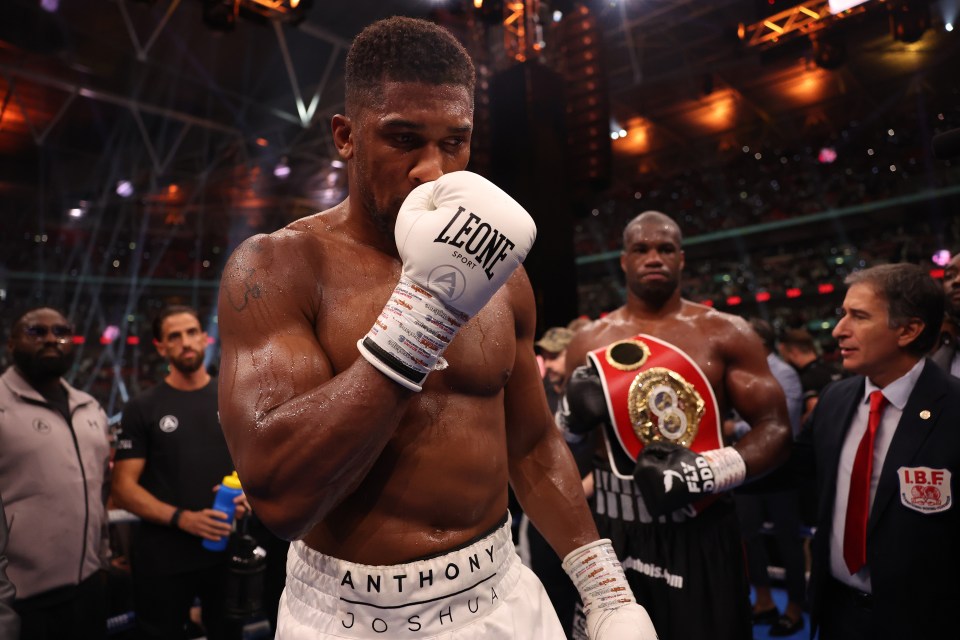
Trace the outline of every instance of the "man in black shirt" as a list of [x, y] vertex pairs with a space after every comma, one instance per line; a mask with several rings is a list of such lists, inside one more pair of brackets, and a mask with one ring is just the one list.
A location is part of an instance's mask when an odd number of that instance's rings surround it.
[[[229, 556], [225, 552], [213, 552], [202, 547], [202, 539], [217, 540], [229, 534], [232, 526], [225, 521], [226, 515], [211, 508], [214, 496], [213, 488], [235, 469], [218, 421], [217, 386], [203, 365], [208, 338], [194, 309], [182, 306], [167, 307], [154, 322], [155, 348], [170, 363], [169, 373], [160, 384], [132, 399], [125, 407], [117, 447], [112, 487], [116, 504], [142, 518], [132, 553], [136, 623], [143, 637], [167, 640], [185, 637], [185, 628], [195, 596], [201, 598], [202, 618], [208, 639], [241, 638], [241, 625], [224, 620], [224, 584]], [[247, 510], [244, 496], [237, 497], [237, 518]]]
[[798, 371], [803, 391], [804, 403], [801, 424], [806, 421], [812, 411], [823, 388], [832, 381], [837, 380], [841, 377], [840, 373], [823, 362], [818, 356], [813, 338], [805, 328], [785, 330], [777, 343], [781, 357]]

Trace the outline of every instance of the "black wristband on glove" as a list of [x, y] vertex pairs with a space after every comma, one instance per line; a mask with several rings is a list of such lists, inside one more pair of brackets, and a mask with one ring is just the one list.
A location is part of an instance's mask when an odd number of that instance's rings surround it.
[[634, 479], [650, 513], [655, 516], [662, 515], [681, 508], [708, 495], [725, 491], [739, 485], [744, 480], [746, 468], [742, 458], [731, 446], [705, 452], [701, 454], [674, 443], [655, 442], [648, 445], [640, 452], [634, 472]]

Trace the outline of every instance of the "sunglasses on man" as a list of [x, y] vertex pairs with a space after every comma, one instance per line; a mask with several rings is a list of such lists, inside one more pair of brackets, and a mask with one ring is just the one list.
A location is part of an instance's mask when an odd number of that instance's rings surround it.
[[68, 325], [60, 324], [49, 326], [41, 324], [34, 324], [23, 327], [23, 333], [24, 335], [37, 341], [42, 340], [49, 334], [58, 341], [64, 342], [69, 340], [73, 336], [74, 332], [72, 327]]

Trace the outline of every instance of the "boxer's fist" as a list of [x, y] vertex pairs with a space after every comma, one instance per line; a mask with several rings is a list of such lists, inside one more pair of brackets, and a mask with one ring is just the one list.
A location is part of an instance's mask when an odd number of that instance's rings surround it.
[[655, 442], [648, 445], [640, 452], [634, 472], [634, 479], [650, 513], [655, 516], [665, 514], [685, 506], [708, 495], [728, 490], [742, 483], [746, 474], [746, 467], [740, 454], [733, 448], [729, 447], [698, 453], [679, 445], [665, 442]]
[[436, 181], [422, 184], [410, 193], [400, 208], [395, 228], [395, 237], [399, 254], [403, 263], [402, 274], [429, 291], [447, 306], [471, 316], [477, 313], [524, 260], [536, 237], [536, 227], [530, 215], [515, 201], [498, 187], [479, 175], [464, 170], [444, 175]]
[[593, 640], [626, 640], [630, 639], [651, 640], [657, 640], [658, 637], [652, 622], [645, 608], [636, 603], [630, 603], [616, 609], [596, 611], [592, 615], [588, 615], [586, 620], [588, 639]]
[[651, 621], [644, 608], [637, 603], [609, 539], [601, 539], [578, 548], [568, 554], [562, 562], [562, 566], [575, 585], [580, 595], [586, 620], [588, 638], [592, 640], [656, 640], [657, 636]]
[[581, 436], [608, 420], [608, 410], [605, 396], [599, 375], [592, 365], [582, 365], [574, 369], [566, 385], [564, 395], [557, 409], [556, 422], [569, 442], [581, 441]]
[[400, 281], [374, 325], [357, 345], [363, 357], [388, 377], [413, 390], [419, 391], [427, 375], [437, 364], [443, 351], [463, 324], [483, 307], [524, 260], [536, 235], [536, 228], [529, 214], [507, 194], [479, 175], [461, 171], [445, 175], [412, 191], [401, 206], [395, 228], [395, 237], [402, 264]]

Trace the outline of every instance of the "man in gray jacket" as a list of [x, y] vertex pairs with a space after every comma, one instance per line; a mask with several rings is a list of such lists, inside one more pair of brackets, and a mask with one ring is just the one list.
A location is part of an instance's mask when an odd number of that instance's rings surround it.
[[0, 640], [18, 640], [20, 628], [18, 616], [12, 606], [15, 595], [15, 590], [6, 573], [7, 563], [6, 550], [8, 533], [1, 497], [0, 500]]
[[73, 352], [73, 329], [62, 313], [50, 308], [36, 308], [24, 314], [13, 323], [8, 345], [14, 363], [0, 377], [0, 476], [9, 535], [7, 550], [8, 574], [17, 591], [14, 606], [22, 622], [22, 639], [104, 638], [106, 630], [106, 608], [102, 571], [108, 523], [104, 500], [104, 485], [110, 452], [106, 413], [93, 397], [69, 385], [61, 376], [70, 368]]

